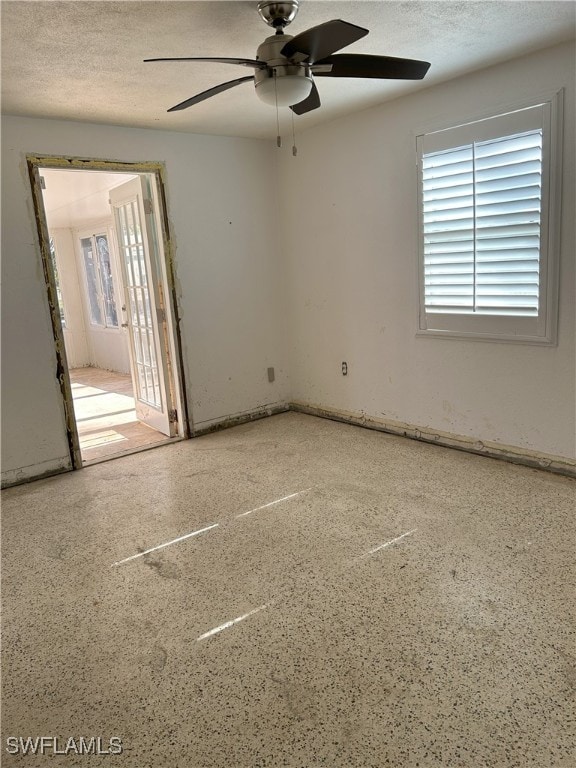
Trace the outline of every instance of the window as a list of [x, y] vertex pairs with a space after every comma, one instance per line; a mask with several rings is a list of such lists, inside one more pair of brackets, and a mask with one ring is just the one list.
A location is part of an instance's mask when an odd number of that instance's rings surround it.
[[114, 291], [108, 236], [104, 234], [98, 234], [91, 237], [85, 237], [80, 239], [81, 248], [84, 262], [91, 324], [107, 327], [118, 328], [118, 322]]
[[558, 163], [559, 142], [555, 142], [557, 105], [555, 99], [533, 106], [459, 126], [422, 135], [417, 138], [421, 226], [420, 295], [420, 332], [440, 335], [551, 343], [555, 342], [557, 217], [554, 172]]

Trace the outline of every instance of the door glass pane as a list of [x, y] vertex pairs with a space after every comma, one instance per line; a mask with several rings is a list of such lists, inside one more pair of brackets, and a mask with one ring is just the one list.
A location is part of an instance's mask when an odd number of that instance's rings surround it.
[[136, 307], [135, 288], [131, 287], [127, 290], [129, 290], [130, 308], [130, 317], [134, 317], [136, 314]]
[[135, 285], [142, 285], [141, 270], [141, 265], [138, 256], [138, 249], [135, 245], [130, 248], [130, 258], [133, 272], [134, 276], [134, 281]]
[[160, 402], [160, 390], [158, 377], [159, 373], [157, 368], [153, 368], [154, 386], [154, 395], [156, 402]]
[[152, 330], [147, 330], [150, 359], [150, 363], [153, 368], [157, 368], [156, 363], [154, 352], [153, 338], [153, 334]]
[[117, 210], [117, 226], [120, 236], [121, 246], [127, 245], [127, 232], [125, 218], [125, 213], [122, 207]]
[[144, 362], [143, 358], [141, 338], [141, 333], [139, 328], [135, 327], [134, 330], [135, 354], [137, 364], [141, 364]]
[[148, 339], [149, 331], [142, 331], [143, 351], [143, 361], [145, 365], [150, 366], [151, 362], [150, 357], [150, 347]]
[[141, 364], [137, 366], [138, 372], [138, 383], [140, 394], [140, 399], [147, 400], [147, 396], [146, 383], [144, 368]]
[[144, 319], [144, 323], [147, 328], [152, 329], [152, 320], [150, 307], [149, 294], [147, 290], [143, 290], [143, 305]]
[[143, 289], [138, 290], [139, 300], [139, 323], [142, 329], [147, 328], [146, 304], [147, 296]]
[[135, 243], [134, 224], [131, 205], [124, 206], [126, 219], [127, 241], [128, 243], [133, 244]]

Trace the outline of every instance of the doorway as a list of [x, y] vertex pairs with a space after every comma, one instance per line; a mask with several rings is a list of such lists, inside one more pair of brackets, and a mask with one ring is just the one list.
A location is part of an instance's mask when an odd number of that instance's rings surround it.
[[64, 398], [70, 447], [74, 468], [188, 437], [172, 268], [160, 166], [127, 164], [29, 157], [28, 162], [33, 191], [60, 371], [60, 383]]

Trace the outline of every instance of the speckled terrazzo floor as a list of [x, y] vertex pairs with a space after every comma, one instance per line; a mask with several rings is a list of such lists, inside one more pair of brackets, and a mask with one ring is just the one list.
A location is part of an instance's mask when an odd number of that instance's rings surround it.
[[194, 440], [170, 445], [3, 492], [3, 736], [59, 736], [61, 749], [69, 737], [121, 737], [124, 753], [104, 756], [7, 755], [4, 740], [2, 765], [145, 768], [317, 768], [452, 768], [574, 768], [576, 661], [574, 585], [576, 482], [567, 478], [292, 412]]

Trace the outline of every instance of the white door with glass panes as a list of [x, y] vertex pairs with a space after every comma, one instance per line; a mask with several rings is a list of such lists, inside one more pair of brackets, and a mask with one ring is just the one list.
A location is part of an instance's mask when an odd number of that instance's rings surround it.
[[167, 356], [164, 342], [167, 337], [165, 312], [159, 276], [156, 228], [148, 181], [142, 177], [138, 177], [110, 191], [110, 202], [114, 217], [124, 289], [125, 300], [122, 309], [124, 313], [124, 326], [128, 329], [136, 414], [139, 420], [168, 436], [174, 436], [176, 432], [170, 386], [167, 381]]

